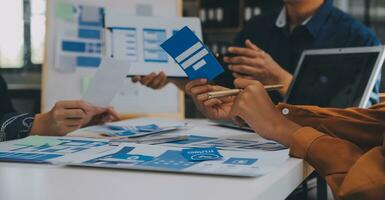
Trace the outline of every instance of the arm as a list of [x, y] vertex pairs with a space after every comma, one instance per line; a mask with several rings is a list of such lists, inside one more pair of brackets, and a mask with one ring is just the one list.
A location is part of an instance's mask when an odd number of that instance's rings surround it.
[[331, 188], [336, 198], [341, 199], [385, 199], [385, 149], [382, 147], [375, 147], [366, 153], [354, 144], [348, 141], [326, 135], [312, 128], [301, 128], [293, 134], [290, 147], [290, 155], [295, 157], [304, 159], [310, 164], [324, 177]]
[[313, 106], [296, 106], [285, 104], [280, 104], [276, 106], [282, 113], [292, 121], [302, 126], [310, 126], [328, 135], [347, 140], [353, 143], [363, 149], [366, 150], [382, 144], [383, 134], [385, 131], [385, 104], [379, 104], [369, 109], [351, 108], [346, 109], [324, 108]]
[[5, 114], [1, 114], [0, 117], [0, 142], [15, 139], [19, 139], [28, 136], [30, 132], [34, 118], [34, 114], [26, 113], [21, 114], [19, 113], [7, 113]]
[[[312, 128], [306, 127], [302, 127], [289, 119], [273, 105], [262, 85], [258, 82], [254, 83], [251, 81], [236, 79], [235, 84], [236, 86], [243, 89], [234, 102], [229, 116], [235, 117], [239, 117], [252, 127], [255, 132], [265, 138], [274, 140], [286, 146], [290, 147], [290, 155], [295, 157], [304, 159], [310, 164], [324, 177], [338, 199], [385, 199], [385, 148], [379, 146], [373, 147], [365, 153], [360, 147], [346, 140], [326, 135]], [[341, 124], [337, 121], [335, 126], [347, 126], [350, 124]], [[295, 113], [296, 109], [292, 109], [289, 113]], [[333, 119], [332, 115], [323, 117]], [[383, 144], [383, 136], [379, 143]], [[345, 115], [352, 111], [346, 111]], [[323, 112], [320, 108], [318, 112]], [[334, 119], [340, 117], [336, 115]], [[366, 118], [365, 115], [360, 118]]]
[[20, 138], [28, 136], [34, 119], [34, 114], [24, 113], [24, 114], [16, 112], [11, 102], [8, 92], [7, 86], [3, 78], [0, 75], [0, 142], [3, 141]]

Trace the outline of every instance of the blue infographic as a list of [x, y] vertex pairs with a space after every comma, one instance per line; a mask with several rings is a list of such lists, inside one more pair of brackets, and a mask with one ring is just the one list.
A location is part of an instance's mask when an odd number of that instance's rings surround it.
[[159, 62], [166, 63], [168, 62], [168, 58], [167, 54], [160, 46], [167, 38], [167, 34], [165, 29], [150, 29], [146, 28], [144, 29], [143, 30], [143, 41], [144, 61], [147, 62]]
[[59, 154], [49, 154], [29, 153], [24, 153], [6, 152], [0, 152], [0, 161], [4, 161], [21, 162], [27, 162], [42, 163], [47, 162], [47, 160], [60, 157], [63, 155]]
[[[84, 151], [92, 148], [104, 146], [108, 144], [108, 142], [100, 141], [85, 140], [73, 139], [56, 139], [58, 144], [49, 144], [49, 141], [45, 144], [20, 144], [16, 143], [9, 146], [5, 149], [2, 148], [0, 151], [0, 161], [15, 161], [34, 162], [38, 163], [42, 162], [46, 162], [51, 159], [60, 157], [64, 156], [68, 154], [72, 154]], [[51, 141], [52, 139], [46, 140]]]
[[115, 149], [94, 155], [89, 159], [84, 161], [71, 163], [71, 165], [80, 166], [107, 168], [129, 169], [176, 172], [210, 174], [216, 174], [236, 176], [257, 176], [279, 165], [276, 165], [281, 162], [280, 156], [287, 157], [287, 152], [284, 152], [277, 157], [270, 153], [266, 152], [247, 151], [249, 152], [218, 150], [215, 148], [193, 148], [189, 149], [170, 147], [155, 145], [131, 144], [122, 144]]
[[210, 51], [196, 35], [187, 26], [182, 29], [174, 34], [174, 35], [161, 45], [161, 46], [177, 63], [184, 71], [187, 75], [190, 80], [201, 78], [205, 78], [209, 80], [212, 80], [219, 75], [224, 71], [222, 67], [218, 62], [214, 55]]
[[104, 18], [104, 9], [100, 7], [80, 5], [74, 5], [68, 4], [73, 8], [65, 15], [71, 16], [58, 21], [57, 26], [58, 35], [57, 42], [57, 46], [55, 64], [55, 69], [60, 72], [68, 72], [75, 71], [77, 67], [97, 67], [101, 64], [102, 48], [102, 37]]

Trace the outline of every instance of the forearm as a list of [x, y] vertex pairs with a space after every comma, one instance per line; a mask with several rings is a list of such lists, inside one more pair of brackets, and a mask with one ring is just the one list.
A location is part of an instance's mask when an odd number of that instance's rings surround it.
[[5, 141], [27, 137], [30, 133], [31, 128], [34, 120], [34, 114], [26, 113], [21, 114], [15, 113], [5, 113], [7, 114], [2, 114], [0, 117], [0, 141]]
[[[292, 135], [290, 154], [292, 156], [304, 159], [311, 165], [324, 177], [331, 188], [335, 196], [340, 199], [359, 197], [369, 197], [373, 191], [377, 191], [384, 190], [385, 170], [384, 150], [372, 150], [365, 154], [363, 152], [359, 147], [347, 141], [325, 135], [311, 128], [302, 128]], [[375, 182], [382, 183], [381, 189], [379, 189]], [[385, 193], [383, 192], [378, 195], [384, 195]]]
[[383, 134], [385, 131], [385, 104], [379, 105], [370, 109], [348, 108], [350, 109], [321, 108], [314, 106], [297, 106], [285, 104], [277, 104], [277, 109], [292, 121], [302, 126], [308, 126], [316, 129], [326, 134], [331, 136], [345, 139], [357, 145], [362, 149], [366, 150], [382, 144]]

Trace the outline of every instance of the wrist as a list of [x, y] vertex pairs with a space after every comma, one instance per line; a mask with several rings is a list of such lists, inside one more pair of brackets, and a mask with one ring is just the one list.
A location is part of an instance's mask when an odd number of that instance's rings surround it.
[[30, 133], [32, 135], [45, 135], [49, 133], [48, 129], [49, 119], [48, 113], [43, 113], [35, 115], [35, 119], [34, 119]]
[[282, 72], [280, 76], [279, 77], [279, 81], [278, 79], [279, 84], [282, 84], [283, 86], [283, 88], [277, 91], [283, 96], [285, 96], [286, 95], [288, 91], [293, 78], [293, 76], [289, 73], [283, 69], [282, 68]]
[[293, 134], [299, 130], [302, 127], [284, 117], [282, 117], [286, 119], [282, 121], [282, 123], [275, 125], [276, 129], [274, 132], [273, 137], [272, 139], [286, 146], [286, 147], [290, 147], [292, 141], [291, 140]]

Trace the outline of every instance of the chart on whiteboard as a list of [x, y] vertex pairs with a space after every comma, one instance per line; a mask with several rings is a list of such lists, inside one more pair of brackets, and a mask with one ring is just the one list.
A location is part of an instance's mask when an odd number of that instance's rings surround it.
[[163, 71], [169, 76], [186, 77], [186, 74], [180, 69], [172, 58], [162, 49], [161, 44], [185, 26], [187, 26], [200, 38], [202, 38], [201, 28], [199, 19], [195, 18], [169, 17], [153, 17], [133, 16], [116, 12], [112, 12], [106, 9], [105, 20], [105, 25], [108, 31], [106, 33], [106, 53], [111, 57], [118, 59], [130, 61], [132, 65], [130, 69], [129, 75], [146, 75], [152, 72], [158, 72]]
[[[58, 3], [57, 5], [57, 11], [62, 11], [57, 13], [58, 23], [56, 31], [58, 38], [56, 41], [55, 70], [59, 72], [71, 72], [76, 71], [77, 68], [89, 68], [98, 67], [101, 61], [102, 53], [102, 38], [104, 18], [104, 8], [95, 6], [77, 5]], [[63, 10], [63, 8], [68, 7], [67, 10]]]

